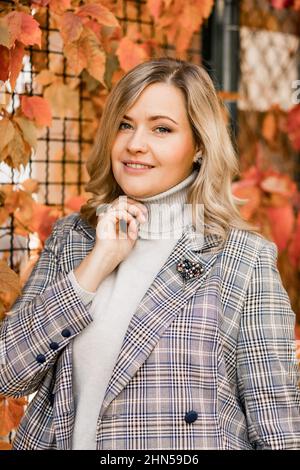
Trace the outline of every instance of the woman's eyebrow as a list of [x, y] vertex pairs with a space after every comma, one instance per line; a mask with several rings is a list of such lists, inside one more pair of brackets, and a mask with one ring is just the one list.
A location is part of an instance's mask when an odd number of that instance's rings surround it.
[[[148, 120], [151, 121], [157, 120], [158, 119], [165, 118], [170, 120], [177, 125], [178, 125], [178, 123], [170, 117], [165, 115], [151, 115], [153, 116], [148, 116]], [[129, 120], [129, 121], [133, 121], [134, 119], [127, 115], [124, 115], [123, 118]]]

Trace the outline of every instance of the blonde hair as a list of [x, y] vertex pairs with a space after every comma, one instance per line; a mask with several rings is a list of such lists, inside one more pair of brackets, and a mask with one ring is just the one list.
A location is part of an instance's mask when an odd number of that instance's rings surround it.
[[208, 74], [203, 67], [186, 61], [169, 57], [161, 57], [146, 61], [136, 66], [121, 78], [111, 91], [107, 98], [96, 135], [94, 145], [86, 165], [90, 180], [85, 186], [85, 190], [94, 194], [81, 208], [80, 214], [91, 226], [96, 227], [97, 221], [96, 209], [99, 204], [108, 203], [124, 193], [114, 177], [111, 165], [111, 149], [121, 121], [128, 108], [132, 106], [148, 85], [155, 83], [164, 83], [175, 86], [181, 90], [185, 98], [187, 114], [196, 143], [202, 150], [202, 162], [196, 179], [189, 189], [187, 202], [192, 204], [193, 218], [196, 213], [196, 204], [204, 204], [204, 219], [205, 229], [204, 234], [214, 234], [221, 237], [222, 245], [226, 240], [230, 228], [237, 228], [257, 233], [258, 229], [243, 219], [236, 205], [242, 205], [245, 201], [236, 197], [232, 193], [232, 179], [239, 173], [238, 162], [225, 121], [222, 108], [224, 106], [218, 97], [212, 81]]

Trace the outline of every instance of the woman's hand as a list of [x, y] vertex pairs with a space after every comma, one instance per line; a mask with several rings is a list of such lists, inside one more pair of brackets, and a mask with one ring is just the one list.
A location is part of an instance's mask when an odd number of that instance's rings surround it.
[[100, 247], [103, 252], [108, 254], [112, 264], [112, 270], [127, 257], [129, 253], [135, 244], [138, 234], [139, 223], [144, 223], [147, 219], [147, 209], [143, 204], [132, 199], [126, 196], [120, 196], [108, 205], [108, 209], [98, 215], [98, 223], [96, 229], [96, 239], [95, 246], [96, 250]]

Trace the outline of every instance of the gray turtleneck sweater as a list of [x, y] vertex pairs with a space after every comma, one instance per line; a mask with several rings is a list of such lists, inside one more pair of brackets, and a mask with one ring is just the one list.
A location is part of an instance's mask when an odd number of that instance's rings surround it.
[[134, 198], [144, 204], [148, 210], [148, 216], [147, 221], [139, 226], [138, 237], [129, 255], [102, 282], [95, 293], [89, 292], [81, 288], [72, 270], [68, 275], [75, 289], [82, 300], [88, 307], [94, 321], [85, 328], [73, 341], [73, 390], [75, 405], [75, 425], [74, 423], [72, 449], [96, 449], [96, 435], [97, 421], [106, 389], [123, 342], [124, 337], [132, 316], [156, 275], [167, 259], [176, 243], [181, 236], [184, 227], [192, 222], [191, 214], [185, 205], [187, 201], [187, 190], [198, 175], [195, 169], [190, 175], [178, 184], [169, 189], [154, 196], [146, 198]]

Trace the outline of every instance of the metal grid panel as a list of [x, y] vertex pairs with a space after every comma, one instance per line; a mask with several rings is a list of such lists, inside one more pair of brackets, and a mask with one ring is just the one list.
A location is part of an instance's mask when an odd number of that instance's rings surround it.
[[[39, 134], [37, 150], [30, 160], [24, 171], [18, 171], [14, 170], [4, 163], [0, 163], [0, 184], [4, 183], [17, 185], [29, 177], [39, 180], [39, 191], [36, 197], [37, 202], [50, 206], [64, 208], [67, 199], [84, 193], [84, 184], [89, 180], [85, 167], [85, 162], [89, 153], [100, 115], [93, 105], [91, 97], [97, 99], [98, 92], [103, 93], [104, 87], [101, 86], [92, 93], [88, 92], [86, 87], [87, 75], [84, 70], [77, 78], [70, 70], [62, 52], [63, 44], [58, 30], [49, 13], [48, 7], [38, 12], [38, 18], [42, 31], [42, 45], [41, 49], [32, 46], [27, 48], [29, 55], [24, 57], [23, 68], [20, 74], [13, 94], [9, 111], [14, 113], [20, 104], [20, 95], [27, 95], [42, 96], [43, 87], [34, 78], [44, 69], [50, 69], [60, 81], [73, 89], [72, 104], [72, 109], [66, 111], [66, 115], [62, 118], [57, 112], [53, 112], [52, 126], [44, 128]], [[126, 35], [131, 28], [136, 28], [146, 37], [156, 37], [155, 27], [146, 7], [146, 1], [118, 0], [114, 2], [116, 9], [116, 15], [122, 27], [122, 34]], [[34, 236], [24, 237], [14, 234], [14, 222], [12, 216], [8, 221], [8, 225], [0, 227], [0, 257], [5, 257], [12, 268], [19, 273], [20, 263], [24, 261], [37, 241]], [[196, 63], [201, 63], [201, 33], [196, 33], [193, 37], [187, 53], [187, 59]], [[157, 38], [161, 46], [154, 51], [155, 56], [166, 55], [175, 56], [175, 45], [168, 44], [165, 37]]]

